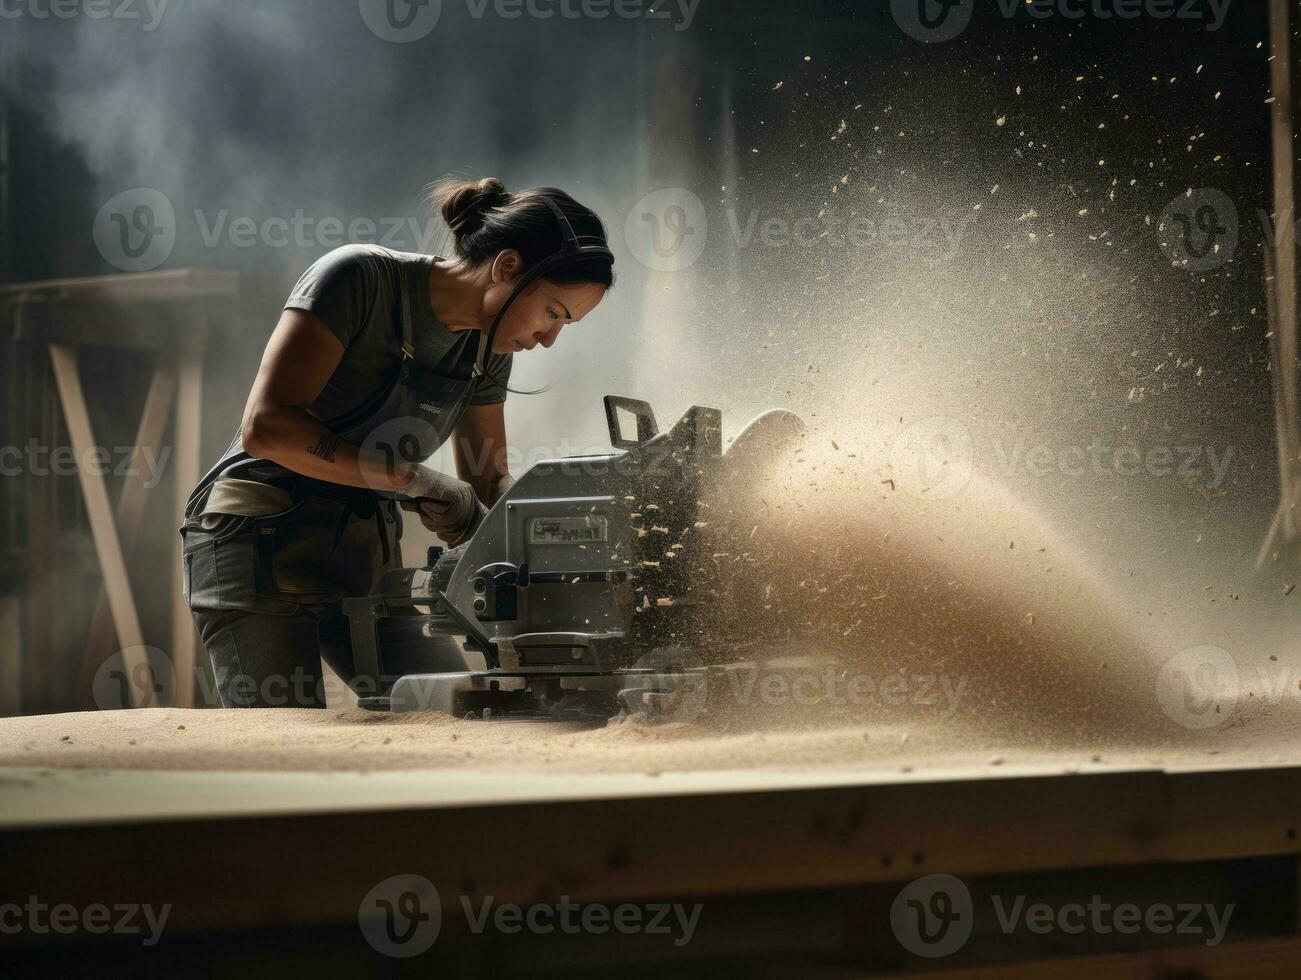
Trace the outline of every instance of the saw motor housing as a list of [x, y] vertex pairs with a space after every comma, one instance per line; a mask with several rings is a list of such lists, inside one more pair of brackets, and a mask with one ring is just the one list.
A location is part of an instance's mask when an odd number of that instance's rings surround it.
[[[619, 691], [621, 674], [635, 670], [656, 649], [672, 645], [698, 647], [708, 625], [700, 619], [715, 579], [700, 530], [708, 524], [703, 488], [718, 475], [722, 459], [721, 412], [694, 405], [667, 432], [659, 432], [649, 403], [608, 395], [604, 400], [613, 453], [542, 460], [531, 467], [496, 501], [470, 542], [445, 552], [432, 548], [428, 566], [389, 572], [375, 596], [345, 600], [358, 679], [378, 694], [361, 702], [369, 708], [435, 708], [457, 713], [479, 693], [522, 702], [578, 690]], [[476, 670], [460, 649], [462, 639], [467, 650], [482, 655], [485, 669]]]

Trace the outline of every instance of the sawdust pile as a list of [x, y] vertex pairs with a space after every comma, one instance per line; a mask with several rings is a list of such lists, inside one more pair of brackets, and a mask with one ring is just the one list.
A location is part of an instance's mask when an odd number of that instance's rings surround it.
[[720, 732], [707, 725], [674, 724], [658, 726], [628, 723], [595, 729], [541, 722], [463, 720], [433, 713], [384, 715], [353, 708], [321, 710], [270, 709], [251, 711], [152, 709], [88, 712], [0, 719], [0, 769], [35, 773], [72, 770], [255, 771], [426, 771], [524, 772], [547, 775], [616, 774], [654, 775], [687, 772], [740, 770], [803, 773], [819, 770], [861, 773], [917, 773], [960, 766], [986, 767], [992, 774], [1023, 763], [1076, 769], [1099, 765], [1153, 765], [1176, 762], [1211, 764], [1295, 764], [1295, 748], [1286, 737], [1267, 742], [1242, 727], [1222, 734], [1215, 747], [1192, 744], [1155, 746], [1101, 753], [1092, 747], [1052, 751], [1005, 746], [1001, 740], [918, 726], [843, 726], [801, 731]]
[[156, 709], [92, 712], [0, 719], [0, 768], [142, 769], [222, 771], [274, 770], [291, 771], [444, 769], [519, 770], [547, 773], [650, 773], [674, 771], [770, 768], [796, 770], [813, 767], [885, 764], [916, 747], [899, 733], [848, 728], [775, 737], [758, 731], [725, 735], [706, 727], [681, 724], [654, 726], [633, 723], [594, 728], [552, 722], [456, 719], [433, 712], [393, 715], [346, 708], [323, 710], [270, 709], [251, 711]]

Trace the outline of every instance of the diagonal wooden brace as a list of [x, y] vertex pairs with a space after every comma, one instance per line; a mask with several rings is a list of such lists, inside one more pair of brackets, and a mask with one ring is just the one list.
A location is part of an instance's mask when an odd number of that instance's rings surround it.
[[103, 473], [88, 469], [83, 463], [95, 453], [95, 442], [78, 370], [75, 349], [61, 344], [50, 344], [50, 354], [56, 382], [74, 452], [78, 461], [77, 472], [89, 518], [96, 551], [102, 573], [119, 645], [122, 651], [133, 707], [149, 704], [153, 693], [147, 684], [148, 668], [141, 629]]

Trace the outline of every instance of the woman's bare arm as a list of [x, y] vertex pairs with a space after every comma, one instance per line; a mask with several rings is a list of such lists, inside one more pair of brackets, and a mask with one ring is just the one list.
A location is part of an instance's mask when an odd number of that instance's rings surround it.
[[454, 430], [454, 457], [459, 478], [471, 484], [480, 500], [491, 506], [509, 484], [510, 477], [507, 464], [507, 447], [503, 404], [468, 406]]
[[267, 346], [243, 414], [241, 430], [244, 448], [253, 457], [271, 460], [301, 475], [338, 484], [402, 491], [412, 479], [413, 469], [387, 459], [382, 453], [367, 451], [344, 441], [307, 411], [327, 383], [343, 356], [344, 346], [316, 315], [303, 310], [285, 309]]

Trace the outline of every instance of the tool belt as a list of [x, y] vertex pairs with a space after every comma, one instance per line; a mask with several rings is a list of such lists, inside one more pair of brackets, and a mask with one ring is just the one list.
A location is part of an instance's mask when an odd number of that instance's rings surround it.
[[364, 488], [351, 488], [290, 474], [294, 478], [281, 483], [258, 503], [267, 509], [276, 498], [289, 505], [270, 513], [238, 514], [221, 513], [222, 490], [194, 502], [198, 512], [189, 514], [182, 529], [187, 575], [193, 577], [197, 571], [211, 570], [213, 588], [201, 596], [187, 595], [187, 601], [209, 603], [212, 608], [269, 612], [268, 603], [319, 604], [350, 596], [369, 594], [382, 573], [397, 562], [402, 523], [394, 502]]

